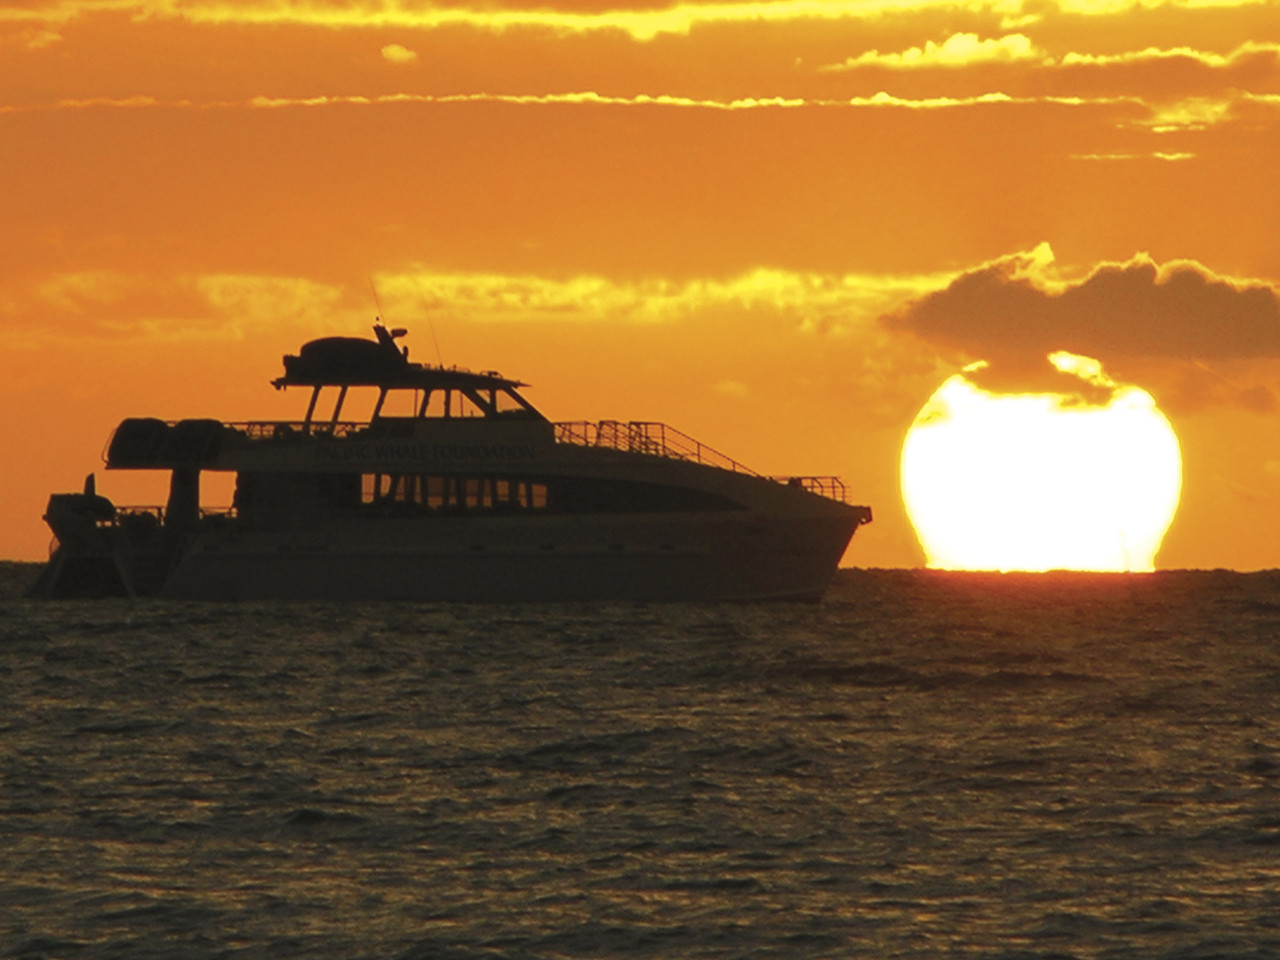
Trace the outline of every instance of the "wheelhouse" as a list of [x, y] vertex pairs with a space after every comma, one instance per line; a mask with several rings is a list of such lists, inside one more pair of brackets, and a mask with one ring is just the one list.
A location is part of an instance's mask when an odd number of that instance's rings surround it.
[[409, 363], [406, 349], [397, 348], [395, 340], [405, 333], [399, 329], [389, 331], [380, 325], [375, 327], [376, 341], [340, 337], [326, 338], [309, 342], [296, 355], [284, 356], [285, 374], [271, 382], [278, 390], [292, 386], [309, 387], [312, 392], [302, 428], [311, 433], [323, 389], [336, 388], [337, 392], [327, 424], [332, 430], [339, 424], [351, 387], [369, 387], [377, 390], [377, 399], [368, 423], [406, 417], [387, 415], [389, 397], [411, 394], [411, 405], [395, 404], [395, 409], [410, 411], [408, 419], [501, 418], [546, 421], [542, 414], [518, 392], [526, 384], [503, 377], [495, 371], [481, 372]]

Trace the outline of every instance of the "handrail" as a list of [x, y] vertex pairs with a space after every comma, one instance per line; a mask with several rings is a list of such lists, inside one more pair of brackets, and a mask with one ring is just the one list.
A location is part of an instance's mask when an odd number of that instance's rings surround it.
[[828, 475], [826, 476], [777, 476], [769, 478], [777, 482], [801, 488], [826, 498], [848, 503], [848, 495], [846, 486], [840, 477]]
[[[662, 422], [603, 420], [599, 421], [565, 421], [553, 423], [555, 443], [596, 447], [682, 460], [757, 477], [762, 475], [721, 452]], [[225, 427], [240, 432], [250, 440], [284, 440], [303, 437], [347, 438], [369, 428], [370, 423], [359, 421], [247, 421], [223, 423]], [[842, 502], [848, 502], [846, 486], [838, 476], [774, 476], [765, 478], [776, 482], [799, 487], [811, 493]], [[129, 510], [162, 514], [161, 508], [124, 508]]]
[[[602, 420], [598, 422], [584, 421], [558, 422], [554, 424], [556, 442], [590, 447], [594, 446], [683, 460], [755, 476], [761, 475], [729, 457], [670, 426], [659, 422]], [[847, 489], [841, 478], [834, 476], [775, 476], [766, 478], [775, 482], [797, 487], [820, 496], [845, 503], [849, 502]]]
[[[162, 525], [165, 521], [166, 507], [158, 505], [127, 505], [116, 507], [114, 516], [108, 525], [117, 525], [122, 521], [131, 518], [149, 516]], [[200, 519], [236, 517], [238, 510], [233, 506], [206, 507], [201, 506], [199, 510]]]
[[603, 420], [598, 422], [584, 421], [559, 422], [554, 424], [556, 442], [583, 446], [594, 446], [684, 460], [759, 477], [760, 475], [744, 465], [674, 428], [660, 422]]
[[224, 426], [242, 433], [248, 438], [253, 440], [272, 439], [285, 440], [300, 436], [326, 436], [343, 439], [371, 426], [368, 422], [354, 421], [304, 421], [262, 421], [228, 422]]

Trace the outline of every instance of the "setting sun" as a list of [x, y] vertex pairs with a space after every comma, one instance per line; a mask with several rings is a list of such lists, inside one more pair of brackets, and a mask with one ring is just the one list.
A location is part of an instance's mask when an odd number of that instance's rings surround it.
[[1079, 391], [994, 393], [973, 382], [987, 365], [974, 364], [947, 380], [926, 403], [905, 437], [901, 465], [902, 497], [931, 567], [950, 569], [1149, 571], [1177, 507], [1181, 488], [1181, 456], [1176, 434], [1149, 394], [1137, 387], [1113, 382], [1092, 359], [1060, 352], [1048, 358], [1057, 370], [1079, 384]]

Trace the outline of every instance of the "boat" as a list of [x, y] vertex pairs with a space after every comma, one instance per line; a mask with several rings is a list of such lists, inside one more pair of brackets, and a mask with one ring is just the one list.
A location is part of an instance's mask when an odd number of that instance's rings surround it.
[[[168, 498], [163, 507], [118, 507], [99, 493], [92, 473], [80, 492], [52, 494], [45, 515], [56, 544], [30, 595], [40, 597], [116, 596], [219, 600], [579, 601], [584, 600], [697, 601], [820, 600], [857, 528], [873, 518], [869, 507], [848, 504], [845, 486], [837, 477], [765, 477], [664, 423], [608, 420], [552, 423], [520, 392], [528, 385], [499, 374], [411, 362], [399, 341], [407, 332], [377, 324], [372, 338], [330, 337], [312, 341], [283, 359], [284, 373], [272, 385], [311, 391], [303, 420], [235, 423], [208, 419], [127, 418], [113, 431], [105, 456], [106, 469], [169, 471]], [[235, 473], [231, 507], [215, 510], [201, 505], [201, 474], [216, 471]], [[353, 388], [374, 402], [370, 416], [344, 420]], [[321, 395], [333, 398], [331, 413], [321, 413]]]

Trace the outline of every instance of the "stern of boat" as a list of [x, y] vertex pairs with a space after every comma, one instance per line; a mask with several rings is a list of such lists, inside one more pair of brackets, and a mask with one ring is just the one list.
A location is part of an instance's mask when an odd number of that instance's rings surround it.
[[110, 500], [96, 493], [94, 477], [91, 473], [86, 479], [83, 491], [78, 493], [54, 493], [49, 500], [44, 517], [57, 542], [48, 563], [27, 595], [44, 598], [130, 596], [135, 594], [133, 578], [127, 558], [127, 544], [119, 527], [117, 510]]

